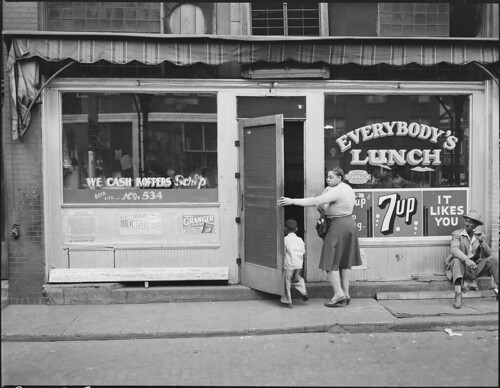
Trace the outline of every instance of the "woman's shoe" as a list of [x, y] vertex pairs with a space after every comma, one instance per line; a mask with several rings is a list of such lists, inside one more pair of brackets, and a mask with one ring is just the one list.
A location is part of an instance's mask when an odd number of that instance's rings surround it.
[[350, 296], [346, 296], [346, 299], [345, 304], [348, 305], [349, 305], [351, 300]]
[[336, 299], [333, 299], [325, 303], [325, 306], [328, 307], [338, 307], [343, 306], [346, 301], [346, 297], [344, 296], [341, 297]]
[[462, 306], [462, 293], [460, 292], [455, 292], [455, 297], [453, 305], [453, 308], [458, 309], [460, 309]]

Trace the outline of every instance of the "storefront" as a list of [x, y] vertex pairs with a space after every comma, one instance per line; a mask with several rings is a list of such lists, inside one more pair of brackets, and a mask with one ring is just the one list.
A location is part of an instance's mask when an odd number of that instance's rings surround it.
[[[321, 243], [313, 226], [318, 215], [314, 208], [277, 208], [276, 201], [281, 194], [293, 197], [318, 195], [323, 190], [325, 171], [339, 165], [358, 195], [354, 216], [361, 240], [363, 265], [353, 270], [353, 280], [406, 280], [417, 274], [444, 274], [443, 264], [452, 231], [461, 227], [463, 215], [473, 208], [483, 214], [485, 231], [498, 255], [498, 181], [491, 177], [498, 177], [498, 86], [492, 81], [398, 81], [306, 79], [176, 79], [54, 78], [42, 94], [42, 112], [46, 281], [60, 283], [210, 279], [239, 283], [273, 292], [261, 284], [278, 275], [285, 218], [294, 217], [299, 223], [299, 234], [305, 238], [308, 252], [305, 271], [308, 283], [326, 280], [318, 266]], [[206, 60], [228, 61], [223, 50]], [[491, 46], [480, 54], [498, 55], [498, 48]], [[82, 57], [64, 56], [82, 62], [86, 45], [78, 46]], [[63, 44], [52, 59], [62, 61]], [[93, 62], [109, 54], [94, 54]], [[263, 55], [256, 48], [251, 55]], [[328, 48], [338, 47], [328, 41]], [[201, 59], [189, 57], [190, 63]]]

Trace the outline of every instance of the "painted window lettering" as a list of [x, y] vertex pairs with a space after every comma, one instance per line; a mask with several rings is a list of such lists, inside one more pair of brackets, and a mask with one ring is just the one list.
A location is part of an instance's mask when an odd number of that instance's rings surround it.
[[381, 137], [394, 136], [408, 136], [430, 141], [432, 143], [437, 143], [439, 138], [444, 134], [446, 138], [446, 149], [453, 149], [458, 140], [455, 136], [451, 136], [451, 130], [445, 131], [427, 125], [414, 122], [409, 124], [403, 121], [394, 121], [390, 122], [376, 123], [357, 128], [339, 137], [336, 141], [343, 152], [351, 148], [352, 144], [351, 140], [356, 144]]
[[[442, 147], [447, 150], [451, 150], [455, 148], [458, 138], [452, 135], [450, 130], [444, 131], [437, 128], [415, 122], [409, 123], [402, 121], [395, 121], [391, 122], [376, 123], [357, 128], [337, 138], [336, 142], [339, 146], [342, 153], [352, 148], [353, 143], [358, 144], [374, 139], [382, 138], [390, 136], [397, 136], [401, 137], [406, 136], [428, 141], [433, 144], [437, 144], [441, 137], [445, 136]], [[414, 166], [419, 165], [425, 166], [442, 164], [440, 149], [413, 149], [409, 150], [405, 149], [398, 150], [392, 149], [371, 149], [364, 151], [360, 149], [352, 149], [350, 152], [352, 156], [351, 165], [365, 165], [369, 164], [375, 166], [383, 164], [390, 166], [396, 165], [403, 166], [407, 163]]]

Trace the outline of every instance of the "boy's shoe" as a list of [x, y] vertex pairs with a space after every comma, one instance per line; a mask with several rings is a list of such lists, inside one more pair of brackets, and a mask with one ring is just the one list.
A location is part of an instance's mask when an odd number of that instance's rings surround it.
[[302, 295], [303, 302], [304, 301], [308, 301], [309, 299], [308, 295], [306, 294]]

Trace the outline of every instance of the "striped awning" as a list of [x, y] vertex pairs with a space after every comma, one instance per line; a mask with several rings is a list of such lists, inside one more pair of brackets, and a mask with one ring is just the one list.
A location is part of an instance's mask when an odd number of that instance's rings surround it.
[[211, 65], [218, 65], [231, 62], [242, 64], [250, 64], [262, 61], [270, 63], [277, 63], [289, 61], [305, 64], [322, 62], [331, 65], [355, 64], [368, 66], [380, 64], [399, 66], [413, 63], [426, 66], [444, 62], [456, 65], [464, 65], [473, 61], [485, 64], [499, 62], [498, 40], [489, 39], [467, 39], [445, 38], [441, 39], [383, 38], [280, 38], [232, 37], [202, 36], [198, 37], [174, 36], [131, 36], [116, 35], [111, 38], [107, 35], [78, 37], [58, 34], [53, 36], [22, 36], [12, 38], [12, 45], [7, 67], [17, 60], [37, 57], [47, 61], [61, 61], [70, 59], [83, 64], [91, 64], [103, 60], [116, 64], [125, 64], [136, 61], [146, 65], [157, 65], [163, 62], [168, 62], [178, 65], [189, 65], [200, 63]]
[[21, 140], [29, 125], [31, 108], [37, 100], [40, 90], [36, 88], [39, 60], [53, 62], [70, 61], [47, 81], [45, 85], [62, 70], [73, 63], [90, 64], [102, 61], [122, 65], [135, 61], [148, 65], [156, 65], [167, 62], [182, 66], [195, 64], [220, 65], [226, 63], [253, 64], [258, 62], [277, 63], [292, 61], [302, 64], [322, 63], [332, 65], [356, 64], [366, 66], [381, 64], [399, 66], [413, 63], [428, 66], [444, 63], [463, 65], [473, 62], [481, 66], [499, 62], [499, 48], [497, 39], [414, 38], [296, 37], [258, 37], [190, 36], [143, 34], [37, 32], [3, 31], [4, 39], [11, 45], [5, 69], [9, 80], [12, 102], [11, 106], [12, 138]]

